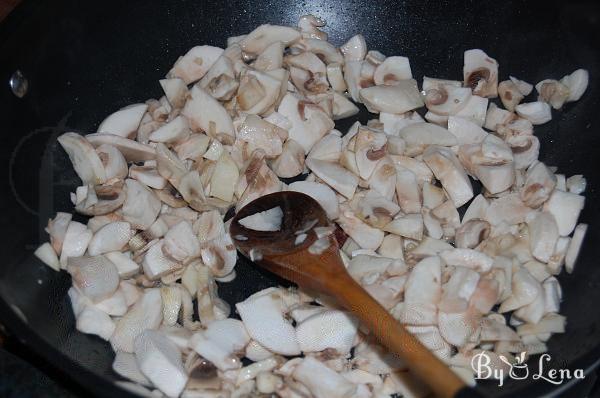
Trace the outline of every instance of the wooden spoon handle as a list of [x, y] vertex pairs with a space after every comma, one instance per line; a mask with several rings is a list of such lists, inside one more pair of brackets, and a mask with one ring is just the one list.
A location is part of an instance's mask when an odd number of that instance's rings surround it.
[[338, 277], [330, 287], [341, 305], [355, 314], [360, 320], [381, 343], [407, 363], [411, 371], [431, 388], [437, 396], [445, 398], [457, 397], [480, 396], [474, 390], [467, 387], [464, 382], [445, 364], [423, 345], [399, 322], [391, 316], [387, 310], [374, 299], [353, 279], [346, 273]]

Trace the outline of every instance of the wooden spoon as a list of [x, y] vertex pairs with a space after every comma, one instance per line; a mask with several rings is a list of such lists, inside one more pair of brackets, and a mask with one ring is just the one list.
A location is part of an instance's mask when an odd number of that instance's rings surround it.
[[[240, 210], [232, 220], [230, 227], [230, 233], [238, 249], [262, 267], [303, 287], [334, 298], [344, 308], [354, 313], [358, 318], [382, 344], [405, 361], [415, 375], [430, 387], [438, 397], [459, 397], [480, 396], [475, 390], [468, 388], [462, 380], [440, 360], [425, 347], [395, 319], [348, 274], [340, 256], [338, 243], [333, 233], [321, 238], [322, 240], [313, 246], [318, 238], [313, 228], [331, 226], [325, 212], [317, 202], [309, 196], [299, 192], [285, 191], [267, 195], [253, 201]], [[261, 231], [249, 229], [240, 224], [239, 220], [251, 215], [280, 206], [283, 216], [280, 231]], [[297, 237], [303, 233], [307, 234], [305, 240]]]

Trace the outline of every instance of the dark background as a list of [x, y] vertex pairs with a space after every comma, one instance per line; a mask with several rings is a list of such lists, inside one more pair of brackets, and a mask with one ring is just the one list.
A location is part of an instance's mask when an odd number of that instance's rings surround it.
[[[96, 337], [76, 333], [66, 292], [71, 282], [64, 273], [57, 274], [33, 258], [32, 251], [47, 237], [42, 228], [56, 211], [72, 211], [68, 196], [78, 182], [69, 162], [54, 140], [64, 131], [92, 132], [107, 114], [127, 104], [163, 95], [158, 83], [177, 57], [198, 43], [225, 46], [226, 37], [246, 33], [261, 23], [295, 24], [299, 16], [310, 12], [326, 20], [331, 41], [338, 45], [357, 32], [365, 35], [369, 47], [390, 55], [408, 55], [415, 78], [420, 81], [423, 75], [461, 79], [464, 49], [480, 47], [500, 62], [500, 80], [507, 79], [509, 73], [532, 83], [549, 77], [559, 78], [581, 66], [590, 70], [590, 88], [581, 100], [555, 113], [552, 122], [535, 129], [542, 143], [541, 158], [567, 175], [582, 173], [588, 178], [587, 203], [581, 219], [591, 225], [580, 261], [573, 275], [560, 275], [565, 297], [561, 312], [568, 316], [567, 334], [554, 336], [548, 344], [556, 367], [589, 368], [598, 362], [600, 333], [600, 266], [598, 191], [600, 180], [600, 90], [596, 84], [600, 75], [599, 44], [600, 7], [594, 2], [422, 1], [350, 0], [299, 1], [237, 0], [226, 2], [179, 1], [124, 1], [83, 2], [73, 0], [23, 1], [0, 26], [0, 171], [4, 189], [0, 201], [0, 239], [3, 257], [0, 263], [0, 321], [5, 331], [5, 350], [0, 351], [0, 396], [63, 396], [66, 390], [86, 397], [82, 385], [98, 396], [121, 396], [112, 383], [110, 347]], [[509, 382], [502, 390], [483, 384], [486, 393], [496, 396], [537, 396], [551, 393], [577, 397], [588, 395], [596, 376], [592, 371], [578, 389], [565, 392], [544, 382]], [[221, 296], [233, 304], [251, 293], [276, 282], [240, 260], [236, 282], [220, 287]], [[8, 80], [17, 69], [29, 80], [29, 92], [20, 100], [9, 91]], [[42, 375], [33, 372], [6, 350], [16, 354], [60, 382], [58, 387]], [[370, 118], [365, 110], [358, 116], [363, 123]], [[349, 124], [348, 120], [337, 125], [344, 132]]]

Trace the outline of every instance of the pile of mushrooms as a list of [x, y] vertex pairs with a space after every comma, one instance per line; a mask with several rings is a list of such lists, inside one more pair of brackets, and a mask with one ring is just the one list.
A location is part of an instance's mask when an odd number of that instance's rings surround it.
[[[283, 190], [300, 191], [315, 198], [347, 237], [340, 252], [350, 274], [422, 342], [470, 384], [474, 384], [471, 357], [485, 349], [495, 367], [507, 367], [517, 353], [545, 353], [550, 335], [565, 331], [565, 317], [558, 314], [562, 295], [557, 276], [563, 268], [572, 273], [587, 227], [577, 221], [584, 204], [585, 179], [580, 175], [566, 176], [538, 160], [540, 145], [533, 126], [550, 121], [554, 109], [581, 98], [588, 84], [588, 73], [582, 68], [559, 80], [547, 79], [535, 85], [537, 100], [522, 102], [535, 87], [514, 77], [499, 82], [498, 62], [479, 49], [465, 51], [463, 77], [458, 81], [424, 77], [420, 88], [412, 73], [408, 58], [368, 50], [364, 38], [357, 34], [339, 48], [328, 42], [323, 21], [311, 15], [301, 17], [297, 27], [262, 25], [246, 35], [228, 38], [226, 49], [205, 45], [192, 48], [177, 60], [160, 84], [165, 96], [125, 107], [108, 116], [93, 134], [66, 133], [58, 138], [82, 183], [70, 196], [77, 212], [90, 217], [86, 224], [73, 220], [71, 214], [61, 212], [48, 222], [49, 241], [34, 252], [47, 266], [70, 273], [73, 284], [69, 292], [78, 330], [108, 340], [115, 352], [114, 371], [125, 379], [120, 385], [149, 396], [216, 397], [278, 396], [285, 398], [389, 397], [394, 394], [421, 397], [429, 392], [411, 376], [406, 364], [384, 350], [354, 318], [326, 298], [295, 288], [274, 287], [258, 292], [232, 307], [218, 296], [218, 285], [234, 280], [237, 255], [224, 214], [264, 195]], [[344, 134], [335, 129], [335, 120], [356, 115], [357, 102], [379, 117], [362, 126], [358, 121]], [[301, 176], [305, 179], [287, 184], [280, 179]], [[471, 180], [479, 180], [483, 188], [477, 195]], [[489, 101], [498, 96], [505, 110]]]

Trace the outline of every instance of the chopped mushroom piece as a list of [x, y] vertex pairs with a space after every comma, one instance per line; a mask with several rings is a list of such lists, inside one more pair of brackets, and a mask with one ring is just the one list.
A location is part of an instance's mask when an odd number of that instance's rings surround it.
[[207, 72], [223, 52], [223, 49], [216, 47], [204, 45], [191, 48], [186, 54], [178, 59], [168, 73], [167, 78], [181, 78], [185, 83], [187, 85], [201, 79]]
[[511, 80], [507, 80], [502, 82], [498, 86], [498, 94], [504, 106], [507, 110], [511, 112], [515, 111], [515, 107], [520, 103], [524, 96], [519, 90], [516, 84]]
[[257, 213], [251, 215], [246, 217], [239, 220], [239, 223], [243, 226], [249, 229], [260, 231], [278, 231], [281, 229], [281, 225], [283, 217], [283, 213], [280, 206], [274, 208]]
[[464, 85], [472, 89], [474, 94], [484, 97], [496, 97], [498, 93], [498, 64], [496, 60], [490, 57], [483, 51], [479, 49], [465, 50], [464, 57], [464, 65], [463, 69], [464, 81]]
[[530, 121], [532, 124], [537, 125], [544, 124], [552, 119], [550, 104], [549, 106], [547, 102], [537, 101], [536, 102], [524, 103], [516, 106], [515, 109], [518, 115]]
[[581, 249], [585, 235], [587, 231], [588, 225], [586, 224], [579, 224], [575, 229], [565, 256], [565, 268], [568, 273], [572, 273]]
[[145, 104], [133, 104], [121, 109], [110, 115], [101, 123], [97, 130], [97, 133], [105, 133], [112, 134], [127, 138], [134, 138], [143, 116], [149, 106]]
[[561, 79], [560, 83], [564, 84], [568, 88], [569, 92], [567, 102], [571, 102], [579, 100], [586, 90], [588, 85], [589, 79], [589, 74], [587, 70], [583, 69], [577, 69], [577, 70]]
[[375, 113], [384, 112], [400, 114], [423, 106], [423, 101], [417, 88], [417, 84], [414, 79], [399, 81], [395, 86], [376, 86], [360, 89], [360, 98], [365, 104], [370, 111]]
[[65, 133], [56, 139], [67, 153], [77, 174], [84, 184], [100, 184], [106, 182], [106, 174], [104, 166], [99, 156], [86, 138], [76, 133]]
[[445, 148], [437, 146], [430, 146], [425, 152], [423, 156], [424, 160], [431, 169], [436, 177], [441, 183], [456, 207], [459, 207], [468, 202], [473, 196], [473, 192], [471, 184], [462, 166], [454, 154], [449, 150]]
[[412, 79], [412, 74], [408, 58], [399, 56], [387, 57], [380, 65], [378, 65], [373, 77], [374, 83], [377, 85], [396, 85], [401, 80]]

